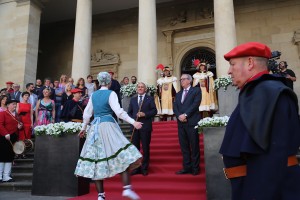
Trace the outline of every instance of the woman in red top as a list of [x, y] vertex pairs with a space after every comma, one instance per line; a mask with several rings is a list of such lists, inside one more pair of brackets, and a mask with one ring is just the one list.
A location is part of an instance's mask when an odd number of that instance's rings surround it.
[[10, 177], [12, 162], [14, 158], [14, 154], [13, 150], [12, 143], [16, 142], [18, 137], [18, 129], [22, 129], [22, 124], [19, 120], [17, 115], [15, 111], [17, 106], [16, 102], [18, 102], [15, 100], [7, 100], [6, 105], [7, 105], [7, 109], [6, 111], [0, 112], [0, 181], [6, 182], [10, 182], [14, 180]]
[[23, 140], [32, 138], [31, 137], [33, 124], [33, 112], [32, 105], [28, 102], [30, 95], [30, 93], [28, 92], [23, 92], [22, 95], [22, 102], [18, 103], [16, 109], [19, 116], [23, 124], [23, 130], [22, 128], [19, 132], [19, 140]]

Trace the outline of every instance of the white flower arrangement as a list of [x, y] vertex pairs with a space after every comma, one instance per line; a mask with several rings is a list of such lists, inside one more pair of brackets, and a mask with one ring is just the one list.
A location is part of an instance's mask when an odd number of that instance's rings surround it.
[[197, 126], [194, 127], [197, 128], [202, 132], [203, 128], [204, 127], [218, 127], [227, 126], [229, 119], [229, 117], [228, 116], [224, 116], [222, 117], [211, 117], [213, 118], [208, 117], [204, 118], [199, 121]]
[[[127, 84], [129, 85], [125, 85], [121, 87], [120, 91], [123, 96], [130, 97], [134, 95], [135, 93], [136, 95], [136, 90], [137, 84]], [[147, 90], [151, 95], [154, 95], [156, 92], [156, 86], [148, 84], [146, 84]]]
[[214, 90], [217, 90], [221, 88], [222, 86], [224, 89], [224, 91], [226, 91], [228, 86], [229, 85], [231, 84], [232, 86], [232, 80], [230, 76], [223, 76], [214, 80]]
[[125, 85], [121, 87], [120, 91], [123, 96], [130, 97], [134, 95], [135, 93], [136, 95], [136, 88], [137, 84], [127, 84], [129, 85]]
[[35, 135], [37, 136], [42, 135], [59, 136], [67, 134], [76, 134], [80, 132], [82, 125], [82, 123], [70, 122], [64, 123], [66, 122], [59, 122], [61, 123], [56, 123], [52, 124], [36, 126], [34, 129]]

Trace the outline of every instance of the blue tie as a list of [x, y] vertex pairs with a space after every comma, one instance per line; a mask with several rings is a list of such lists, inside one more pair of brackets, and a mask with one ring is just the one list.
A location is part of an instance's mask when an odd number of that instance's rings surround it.
[[142, 97], [144, 96], [138, 96], [140, 97], [138, 105], [140, 107], [142, 103]]

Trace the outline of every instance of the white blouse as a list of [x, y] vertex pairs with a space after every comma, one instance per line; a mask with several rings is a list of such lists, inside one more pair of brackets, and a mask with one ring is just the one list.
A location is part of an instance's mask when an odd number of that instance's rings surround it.
[[[112, 109], [118, 118], [122, 119], [131, 124], [132, 124], [136, 121], [130, 117], [129, 116], [125, 110], [119, 106], [121, 105], [119, 104], [117, 95], [113, 90], [110, 94], [109, 99], [109, 104]], [[91, 116], [92, 118], [93, 112], [93, 108], [92, 99], [92, 95], [85, 109], [84, 110], [83, 117], [83, 121], [82, 130], [85, 130], [87, 125], [90, 121]], [[103, 86], [98, 90], [108, 90], [108, 88]]]

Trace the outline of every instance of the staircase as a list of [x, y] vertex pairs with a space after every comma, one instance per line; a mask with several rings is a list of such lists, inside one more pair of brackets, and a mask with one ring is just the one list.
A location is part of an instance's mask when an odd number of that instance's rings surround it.
[[[15, 181], [13, 182], [4, 183], [0, 183], [0, 191], [31, 191], [32, 185], [33, 173], [34, 153], [35, 152], [31, 152], [26, 154], [27, 159], [16, 159], [12, 168], [12, 172], [11, 176], [13, 177]], [[125, 123], [121, 123], [120, 126], [124, 134], [127, 138], [130, 138], [131, 134], [130, 129], [130, 124]]]

